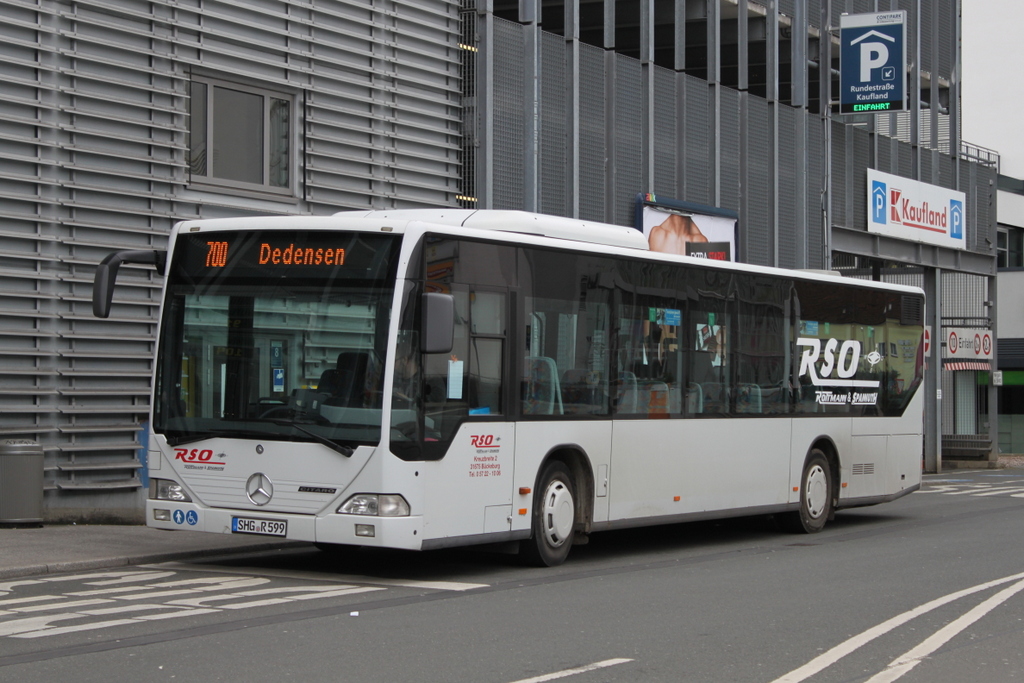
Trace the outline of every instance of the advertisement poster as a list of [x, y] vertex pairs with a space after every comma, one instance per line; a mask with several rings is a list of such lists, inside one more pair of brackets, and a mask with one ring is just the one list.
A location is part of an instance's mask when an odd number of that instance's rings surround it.
[[660, 200], [652, 194], [638, 196], [639, 225], [647, 239], [651, 250], [700, 258], [727, 261], [736, 261], [736, 230], [737, 218], [735, 214], [710, 207], [705, 207], [669, 200]]

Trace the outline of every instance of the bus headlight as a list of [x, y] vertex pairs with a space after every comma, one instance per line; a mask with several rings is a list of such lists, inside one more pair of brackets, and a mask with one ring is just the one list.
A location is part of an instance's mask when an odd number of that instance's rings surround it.
[[183, 486], [172, 480], [164, 479], [152, 479], [150, 483], [149, 497], [153, 500], [165, 500], [179, 502], [192, 502], [191, 498], [185, 491]]
[[347, 514], [389, 517], [409, 516], [411, 514], [409, 504], [400, 494], [355, 494], [338, 508], [337, 512], [341, 514]]

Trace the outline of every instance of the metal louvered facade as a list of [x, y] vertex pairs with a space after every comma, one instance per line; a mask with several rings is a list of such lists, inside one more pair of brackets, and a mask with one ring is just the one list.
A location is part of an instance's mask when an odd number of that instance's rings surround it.
[[[153, 270], [132, 267], [121, 272], [111, 318], [98, 321], [91, 313], [91, 278], [96, 263], [112, 250], [160, 248], [175, 220], [259, 213], [327, 213], [343, 209], [454, 205], [460, 188], [461, 91], [458, 5], [444, 0], [236, 0], [0, 0], [0, 60], [5, 74], [0, 87], [0, 438], [31, 438], [44, 446], [47, 519], [138, 520], [146, 481], [144, 450], [160, 280]], [[249, 93], [267, 91], [287, 102], [287, 183], [273, 192], [198, 183], [189, 158], [190, 85], [201, 78]]]
[[[921, 0], [831, 0], [824, 2], [746, 3], [751, 26], [779, 26], [777, 35], [746, 30], [750, 44], [777, 53], [767, 64], [755, 63], [749, 47], [745, 66], [723, 66], [724, 45], [716, 51], [713, 42], [727, 33], [739, 55], [735, 3], [726, 0], [675, 0], [676, 13], [661, 13], [663, 24], [656, 26], [640, 4], [618, 9], [614, 27], [604, 26], [593, 3], [580, 7], [579, 0], [539, 4], [535, 0], [497, 0], [487, 4], [476, 2], [476, 44], [491, 68], [477, 71], [477, 91], [490, 89], [489, 105], [477, 109], [472, 127], [491, 131], [477, 142], [490, 161], [466, 170], [480, 189], [474, 204], [486, 208], [527, 208], [620, 224], [633, 224], [633, 205], [637, 192], [648, 193], [739, 212], [740, 258], [751, 263], [792, 267], [830, 268], [829, 232], [838, 231], [841, 249], [854, 243], [858, 254], [871, 255], [870, 240], [866, 238], [866, 168], [876, 169], [954, 189], [987, 191], [986, 168], [948, 156], [957, 138], [955, 105], [931, 107], [926, 98], [916, 110], [883, 115], [822, 116], [815, 94], [814, 67], [793, 70], [789, 58], [797, 54], [792, 37], [803, 29], [809, 61], [815, 61], [823, 19], [836, 25], [841, 14], [904, 8], [907, 12], [911, 51], [927, 52], [930, 71], [913, 71], [922, 84], [922, 97], [937, 97], [955, 78], [956, 2], [923, 3]], [[993, 235], [994, 223], [986, 213], [976, 211], [967, 216], [971, 233], [981, 237], [970, 244], [974, 272], [987, 272], [990, 251], [983, 240]], [[676, 50], [673, 69], [658, 54], [678, 27], [664, 23], [664, 16], [686, 17], [687, 40], [706, 34], [708, 42]], [[634, 18], [641, 31], [639, 44], [617, 45]], [[545, 21], [552, 20], [557, 32], [545, 31]], [[775, 68], [775, 80], [764, 76], [768, 68]]]

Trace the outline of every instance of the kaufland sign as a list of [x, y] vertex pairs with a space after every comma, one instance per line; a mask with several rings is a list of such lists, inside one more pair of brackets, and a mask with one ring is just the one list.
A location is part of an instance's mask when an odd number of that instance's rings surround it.
[[868, 174], [868, 231], [902, 239], [959, 249], [966, 249], [965, 228], [965, 194], [944, 188], [869, 169]]

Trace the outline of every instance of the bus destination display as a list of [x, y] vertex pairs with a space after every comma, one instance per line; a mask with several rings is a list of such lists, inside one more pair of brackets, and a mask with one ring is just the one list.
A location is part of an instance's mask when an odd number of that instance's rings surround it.
[[[292, 242], [282, 249], [267, 242], [260, 242], [257, 261], [259, 265], [271, 264], [276, 265], [344, 265], [345, 249], [340, 247], [298, 248]], [[206, 267], [224, 267], [227, 263], [230, 246], [228, 241], [207, 241], [208, 250], [205, 263]]]
[[270, 275], [289, 275], [314, 277], [333, 276], [365, 276], [367, 269], [375, 269], [388, 260], [394, 240], [389, 236], [370, 235], [339, 232], [308, 233], [300, 235], [289, 231], [255, 231], [247, 233], [215, 233], [181, 235], [178, 240], [184, 244], [179, 251], [178, 267], [195, 277], [206, 277], [229, 271], [235, 276], [264, 277]]

